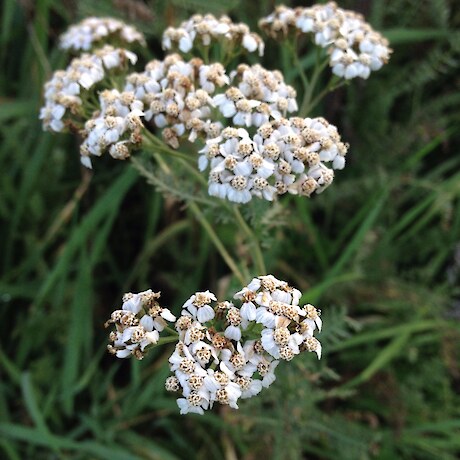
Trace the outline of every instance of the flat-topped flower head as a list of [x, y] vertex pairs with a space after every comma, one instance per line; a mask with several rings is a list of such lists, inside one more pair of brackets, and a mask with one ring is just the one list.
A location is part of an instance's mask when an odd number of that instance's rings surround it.
[[184, 53], [189, 53], [193, 50], [199, 52], [203, 47], [207, 48], [215, 45], [220, 46], [230, 57], [243, 51], [252, 52], [258, 52], [259, 56], [262, 56], [264, 52], [264, 43], [258, 34], [251, 32], [248, 26], [242, 23], [234, 24], [228, 16], [221, 16], [218, 20], [215, 16], [208, 14], [203, 16], [197, 14], [180, 24], [179, 28], [168, 27], [163, 34], [162, 45], [165, 50], [175, 50]]
[[271, 120], [279, 118], [297, 110], [296, 93], [295, 88], [284, 83], [284, 78], [281, 72], [265, 70], [261, 65], [248, 66], [242, 63], [230, 76], [233, 85], [223, 94], [219, 94], [212, 99], [224, 117], [232, 119], [233, 125], [249, 127], [254, 126], [258, 127]]
[[[300, 307], [299, 303], [301, 296], [301, 292], [284, 281], [278, 279], [272, 275], [266, 275], [255, 278], [240, 291], [235, 294], [234, 298], [243, 302], [240, 312], [242, 318], [248, 319], [250, 314], [255, 321], [263, 326], [261, 334], [260, 346], [273, 358], [289, 361], [303, 350], [314, 351], [320, 350], [320, 344], [314, 349], [305, 345], [305, 341], [313, 337], [315, 329], [321, 330], [322, 323], [320, 317], [320, 311], [310, 304]], [[250, 354], [257, 354], [254, 347]]]
[[345, 79], [352, 79], [358, 77], [367, 79], [372, 71], [378, 70], [388, 62], [392, 51], [386, 38], [376, 31], [365, 21], [363, 16], [355, 12], [339, 8], [335, 2], [331, 2], [310, 7], [300, 7], [293, 9], [282, 6], [277, 7], [274, 12], [260, 21], [259, 26], [269, 35], [278, 40], [304, 34], [309, 34], [316, 45], [326, 49], [329, 55], [329, 64], [334, 74]]
[[204, 148], [199, 151], [198, 166], [203, 171], [209, 167], [209, 186], [208, 191], [210, 195], [238, 203], [247, 203], [254, 197], [272, 201], [279, 195], [287, 193], [310, 197], [314, 192], [320, 193], [330, 185], [334, 178], [334, 169], [344, 169], [348, 145], [342, 142], [336, 127], [321, 117], [304, 119], [296, 117], [288, 119], [282, 118], [261, 125], [253, 136], [244, 128], [225, 128], [220, 136], [207, 140]]
[[60, 38], [60, 47], [67, 50], [78, 51], [82, 50], [87, 51], [94, 47], [105, 43], [112, 44], [127, 44], [138, 43], [145, 47], [145, 39], [142, 33], [132, 26], [126, 24], [118, 19], [107, 17], [89, 17], [76, 24], [71, 26]]

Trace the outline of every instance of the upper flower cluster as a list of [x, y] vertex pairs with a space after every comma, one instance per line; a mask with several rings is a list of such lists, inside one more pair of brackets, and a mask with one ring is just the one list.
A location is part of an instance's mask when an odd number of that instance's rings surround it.
[[336, 3], [330, 2], [323, 5], [315, 5], [311, 7], [300, 7], [293, 9], [283, 6], [278, 6], [272, 14], [260, 20], [259, 26], [268, 34], [277, 40], [301, 33], [311, 34], [316, 44], [321, 47], [327, 49], [330, 55], [329, 62], [335, 75], [349, 79], [357, 77], [368, 78], [371, 72], [378, 70], [388, 62], [392, 50], [389, 47], [388, 40], [370, 26], [360, 14], [339, 8]]
[[[222, 62], [206, 63], [209, 52], [186, 61], [178, 54], [167, 55], [163, 60], [150, 61], [143, 72], [127, 73], [128, 63], [134, 64], [138, 58], [132, 52], [108, 45], [73, 60], [66, 70], [56, 72], [45, 86], [45, 104], [40, 113], [44, 129], [58, 132], [67, 128], [82, 135], [81, 162], [91, 168], [91, 155], [99, 156], [107, 151], [113, 158], [124, 160], [146, 139], [160, 148], [162, 143], [149, 134], [153, 130], [159, 130], [166, 144], [177, 150], [184, 141], [202, 140], [206, 145], [199, 152], [198, 165], [202, 172], [210, 165], [208, 192], [212, 195], [238, 203], [246, 203], [256, 196], [270, 201], [285, 193], [309, 196], [314, 192], [320, 192], [333, 182], [333, 169], [343, 169], [347, 144], [342, 143], [336, 128], [322, 118], [311, 119], [289, 118], [298, 108], [295, 89], [284, 81], [283, 74], [277, 70], [268, 70], [259, 65], [240, 64], [228, 74]], [[314, 30], [317, 42], [323, 46], [339, 46], [346, 30], [355, 32], [348, 34], [351, 48], [359, 39], [361, 48], [373, 37], [369, 32], [364, 39], [357, 30], [367, 31], [359, 17], [338, 8], [334, 3], [296, 10], [280, 7], [269, 17], [262, 21], [264, 28], [285, 35], [292, 29]], [[243, 24], [234, 24], [225, 16], [218, 19], [211, 15], [195, 15], [176, 29], [168, 28], [162, 40], [166, 49], [178, 47], [183, 51], [190, 50], [192, 45], [197, 45], [197, 49], [217, 44], [223, 52], [234, 56], [239, 49], [263, 51], [263, 42]], [[86, 48], [106, 38], [114, 40], [125, 37], [127, 41], [142, 41], [137, 33], [118, 21], [107, 18], [88, 18], [62, 37], [66, 44], [73, 35], [75, 43], [86, 43]], [[337, 61], [333, 70], [339, 73], [341, 58], [338, 50], [330, 54]], [[354, 72], [348, 68], [344, 71], [347, 77]]]
[[144, 46], [146, 45], [144, 35], [132, 26], [128, 25], [121, 21], [110, 17], [89, 17], [72, 26], [60, 37], [60, 48], [77, 51], [82, 50], [87, 51], [95, 46], [99, 46], [105, 42], [112, 43], [116, 40], [122, 44], [128, 44], [136, 42]]
[[218, 19], [210, 14], [203, 16], [197, 14], [180, 24], [179, 28], [168, 27], [163, 34], [162, 45], [165, 50], [178, 50], [184, 53], [188, 53], [194, 47], [208, 47], [215, 43], [221, 44], [229, 54], [242, 48], [249, 52], [253, 52], [257, 51], [261, 57], [264, 51], [264, 43], [258, 34], [252, 33], [247, 25], [243, 23], [234, 24], [228, 16], [222, 16]]
[[149, 347], [158, 343], [160, 333], [166, 326], [166, 321], [175, 321], [178, 342], [169, 360], [172, 375], [166, 381], [166, 390], [182, 393], [177, 401], [181, 414], [192, 412], [202, 414], [216, 402], [238, 409], [237, 401], [257, 395], [262, 389], [271, 385], [276, 379], [275, 370], [281, 360], [289, 361], [303, 351], [315, 352], [321, 358], [321, 344], [314, 336], [315, 329], [321, 330], [320, 312], [310, 304], [299, 306], [301, 292], [293, 287], [271, 275], [257, 277], [233, 296], [236, 302], [225, 301], [217, 302], [216, 296], [209, 291], [195, 293], [183, 305], [181, 315], [176, 321], [171, 312], [158, 304], [159, 293], [154, 293], [150, 290], [137, 294], [125, 294], [122, 309], [113, 312], [107, 324], [116, 324], [116, 331], [111, 333], [109, 351], [121, 359], [132, 356], [142, 360]]

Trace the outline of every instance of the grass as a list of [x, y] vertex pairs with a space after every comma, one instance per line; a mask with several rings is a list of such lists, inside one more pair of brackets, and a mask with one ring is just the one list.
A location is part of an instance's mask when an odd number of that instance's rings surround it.
[[[192, 291], [210, 288], [222, 294], [237, 284], [192, 212], [176, 197], [155, 192], [132, 167], [101, 159], [93, 176], [78, 166], [78, 144], [69, 136], [43, 134], [37, 115], [41, 102], [41, 88], [53, 69], [64, 66], [65, 56], [55, 49], [57, 37], [72, 21], [88, 14], [116, 14], [123, 18], [133, 1], [75, 2], [40, 0], [36, 2], [6, 0], [1, 6], [0, 51], [0, 169], [2, 173], [0, 201], [0, 312], [0, 457], [7, 459], [167, 459], [192, 458], [355, 459], [359, 458], [454, 459], [460, 455], [460, 347], [458, 246], [460, 238], [460, 182], [458, 82], [460, 20], [454, 0], [415, 2], [407, 0], [373, 1], [364, 13], [390, 39], [394, 52], [389, 65], [365, 82], [358, 82], [333, 94], [314, 110], [334, 123], [351, 146], [347, 167], [325, 193], [309, 200], [287, 199], [283, 206], [268, 207], [258, 203], [241, 211], [261, 240], [268, 271], [297, 285], [323, 312], [323, 359], [316, 363], [310, 354], [281, 367], [277, 382], [260, 397], [242, 402], [239, 411], [215, 410], [203, 417], [179, 416], [174, 398], [164, 392], [168, 348], [155, 349], [143, 362], [114, 361], [105, 351], [106, 335], [103, 324], [125, 290], [156, 289], [175, 313]], [[271, 10], [270, 2], [205, 1], [150, 2], [156, 20], [131, 17], [159, 53], [159, 35], [167, 22], [176, 21], [199, 9], [217, 14], [228, 9], [234, 18], [251, 23]], [[246, 258], [248, 249], [230, 211], [209, 205], [203, 213], [228, 249]], [[271, 41], [264, 64], [271, 69], [281, 62]], [[294, 70], [287, 73], [294, 84], [301, 84]], [[340, 4], [352, 8], [352, 1]]]

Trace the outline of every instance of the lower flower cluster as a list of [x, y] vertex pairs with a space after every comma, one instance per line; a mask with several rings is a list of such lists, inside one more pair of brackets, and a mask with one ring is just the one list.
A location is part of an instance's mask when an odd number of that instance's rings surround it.
[[234, 295], [234, 302], [226, 301], [218, 302], [216, 296], [208, 291], [195, 293], [183, 305], [180, 317], [176, 320], [168, 309], [160, 307], [158, 302], [159, 294], [149, 290], [138, 294], [125, 294], [122, 309], [113, 312], [107, 324], [115, 324], [117, 330], [111, 333], [112, 344], [108, 347], [110, 352], [121, 358], [133, 356], [141, 360], [149, 348], [159, 343], [159, 334], [165, 329], [174, 334], [166, 325], [166, 321], [175, 321], [178, 342], [169, 360], [172, 375], [166, 379], [166, 390], [182, 394], [177, 400], [181, 415], [191, 412], [202, 414], [216, 402], [237, 409], [239, 400], [253, 397], [272, 384], [276, 380], [275, 372], [280, 360], [289, 361], [303, 351], [315, 352], [321, 358], [321, 344], [314, 336], [315, 330], [321, 330], [320, 311], [310, 304], [299, 306], [301, 292], [270, 275], [256, 277], [246, 286]]

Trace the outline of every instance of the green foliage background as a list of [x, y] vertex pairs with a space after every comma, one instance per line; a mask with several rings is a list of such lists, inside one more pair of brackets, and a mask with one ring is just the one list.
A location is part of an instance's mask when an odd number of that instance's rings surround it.
[[[163, 29], [196, 12], [227, 13], [256, 29], [256, 19], [271, 12], [275, 2], [230, 0], [111, 1], [5, 0], [0, 7], [0, 168], [1, 174], [0, 225], [0, 457], [13, 460], [26, 459], [247, 459], [456, 459], [460, 454], [460, 157], [459, 153], [460, 103], [460, 10], [456, 0], [402, 0], [342, 1], [340, 6], [363, 12], [370, 23], [388, 37], [395, 52], [389, 64], [366, 81], [357, 81], [326, 98], [316, 111], [338, 126], [343, 138], [351, 144], [346, 169], [338, 174], [332, 188], [311, 199], [293, 199], [281, 206], [245, 210], [263, 243], [270, 272], [297, 285], [323, 312], [323, 359], [317, 363], [311, 353], [280, 365], [276, 384], [256, 398], [241, 402], [240, 411], [215, 410], [202, 417], [179, 415], [174, 398], [163, 391], [169, 349], [157, 349], [141, 362], [115, 360], [106, 353], [105, 321], [125, 290], [162, 289], [162, 299], [175, 313], [194, 291], [207, 288], [226, 294], [229, 273], [206, 235], [179, 200], [157, 193], [127, 164], [101, 159], [93, 176], [79, 166], [78, 142], [69, 135], [54, 136], [43, 132], [37, 119], [44, 81], [67, 59], [56, 47], [57, 37], [72, 23], [88, 15], [113, 15], [135, 24], [147, 35], [152, 49], [161, 57], [159, 38]], [[224, 213], [213, 224], [228, 246], [245, 258], [248, 252], [237, 227]], [[284, 68], [288, 82], [297, 84], [297, 76], [285, 52], [267, 39], [268, 51], [263, 63], [268, 68]]]

